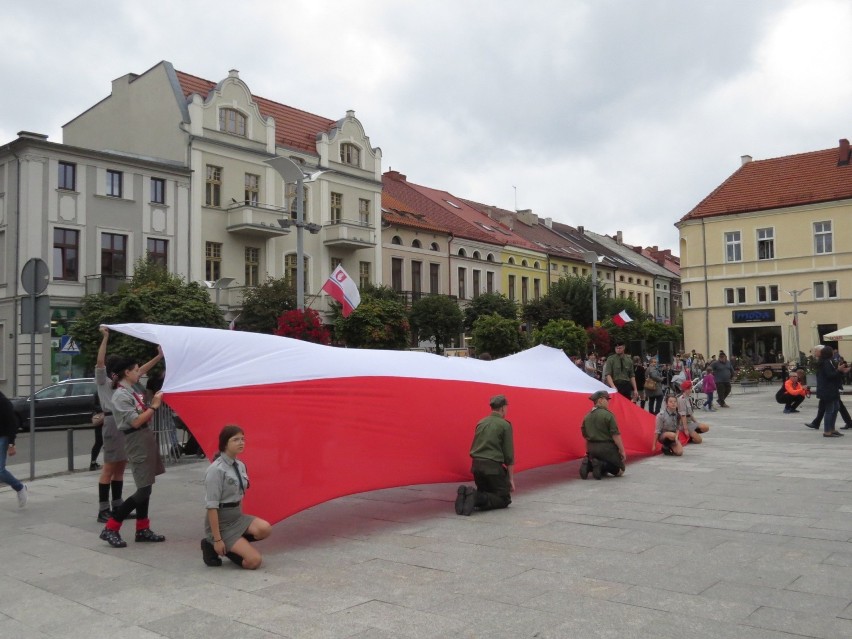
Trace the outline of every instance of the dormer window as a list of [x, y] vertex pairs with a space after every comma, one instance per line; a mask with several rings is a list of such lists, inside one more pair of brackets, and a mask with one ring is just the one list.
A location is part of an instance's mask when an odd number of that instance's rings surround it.
[[354, 145], [349, 143], [345, 143], [340, 145], [340, 161], [342, 163], [358, 167], [360, 166], [360, 149]]
[[219, 130], [225, 132], [244, 137], [246, 136], [246, 116], [237, 110], [228, 108], [224, 108], [219, 110]]

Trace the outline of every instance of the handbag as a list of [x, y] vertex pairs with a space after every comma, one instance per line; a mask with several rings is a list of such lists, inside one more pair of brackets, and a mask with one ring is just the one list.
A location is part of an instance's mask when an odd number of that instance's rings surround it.
[[653, 391], [657, 390], [658, 385], [657, 381], [651, 378], [646, 378], [644, 385], [644, 389], [647, 391]]
[[91, 420], [92, 424], [96, 427], [100, 427], [104, 425], [105, 416], [103, 412], [93, 412]]

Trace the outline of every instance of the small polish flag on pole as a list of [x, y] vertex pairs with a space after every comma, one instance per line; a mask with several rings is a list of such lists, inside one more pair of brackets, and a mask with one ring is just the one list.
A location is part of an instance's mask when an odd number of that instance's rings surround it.
[[235, 330], [236, 325], [236, 321], [240, 316], [242, 314], [239, 314], [233, 318], [230, 322], [228, 326], [229, 330]]
[[624, 309], [621, 312], [613, 316], [612, 320], [617, 326], [621, 327], [628, 323], [632, 321], [632, 320]]
[[360, 304], [360, 294], [356, 285], [341, 265], [338, 265], [321, 288], [343, 306], [342, 313], [344, 317], [348, 317], [352, 312]]

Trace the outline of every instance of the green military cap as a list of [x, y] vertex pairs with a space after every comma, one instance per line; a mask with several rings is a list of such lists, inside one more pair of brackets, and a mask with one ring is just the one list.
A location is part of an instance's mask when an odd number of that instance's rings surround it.
[[599, 399], [603, 398], [610, 399], [611, 397], [606, 390], [599, 390], [592, 394], [589, 398], [592, 402], [596, 402]]

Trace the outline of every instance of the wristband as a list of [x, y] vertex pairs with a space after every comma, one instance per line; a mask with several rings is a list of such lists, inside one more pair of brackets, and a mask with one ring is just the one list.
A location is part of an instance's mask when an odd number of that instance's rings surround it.
[[222, 539], [217, 539], [219, 540], [214, 539], [214, 541], [213, 539], [214, 543], [217, 543], [222, 541]]

